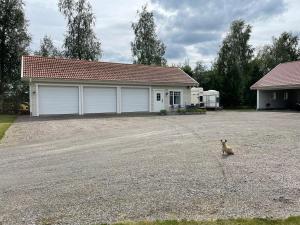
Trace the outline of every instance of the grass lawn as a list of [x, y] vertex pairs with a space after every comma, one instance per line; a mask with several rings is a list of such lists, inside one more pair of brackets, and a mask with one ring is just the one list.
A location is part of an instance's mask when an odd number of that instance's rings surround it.
[[0, 141], [4, 135], [6, 131], [14, 121], [16, 117], [17, 116], [11, 115], [1, 115], [0, 113]]
[[174, 220], [146, 222], [127, 222], [117, 223], [113, 225], [299, 225], [300, 223], [300, 216], [296, 216], [298, 217], [290, 217], [286, 219], [278, 219], [274, 220], [270, 219], [261, 219], [257, 218], [251, 219], [233, 219], [225, 220], [205, 221], [184, 221], [186, 220], [178, 221]]

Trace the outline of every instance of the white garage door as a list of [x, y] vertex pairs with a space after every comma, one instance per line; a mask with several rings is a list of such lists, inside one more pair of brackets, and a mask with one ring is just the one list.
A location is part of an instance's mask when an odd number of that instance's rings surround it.
[[88, 87], [84, 87], [83, 102], [83, 109], [85, 114], [88, 113], [107, 113], [116, 112], [117, 108], [116, 105], [117, 101], [116, 92], [116, 88], [108, 88]]
[[60, 114], [78, 114], [79, 112], [79, 92], [78, 87], [74, 87], [64, 86], [60, 87], [56, 86], [39, 86], [39, 114], [41, 115]]
[[149, 111], [149, 89], [147, 88], [122, 88], [122, 112], [145, 112]]

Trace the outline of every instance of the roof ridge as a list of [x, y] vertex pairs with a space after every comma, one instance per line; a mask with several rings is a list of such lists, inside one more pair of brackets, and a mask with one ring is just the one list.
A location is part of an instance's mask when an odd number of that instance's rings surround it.
[[36, 55], [24, 55], [22, 57], [42, 58], [45, 59], [62, 60], [78, 62], [78, 61], [88, 63], [98, 63], [115, 64], [129, 66], [135, 66], [146, 67], [168, 68], [175, 68], [180, 69], [179, 67], [173, 66], [168, 66], [150, 65], [141, 64], [127, 63], [116, 62], [100, 61], [91, 61], [83, 59], [79, 59], [71, 58], [62, 57], [58, 56], [59, 57], [52, 56], [48, 57]]

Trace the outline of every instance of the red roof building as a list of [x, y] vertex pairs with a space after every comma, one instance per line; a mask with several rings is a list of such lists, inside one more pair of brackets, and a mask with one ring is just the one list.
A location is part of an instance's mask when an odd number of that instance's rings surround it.
[[278, 65], [258, 81], [250, 87], [253, 90], [257, 90], [257, 109], [294, 109], [300, 107], [300, 61], [284, 63]]
[[191, 104], [191, 87], [198, 86], [198, 82], [180, 69], [176, 67], [166, 67], [104, 62], [96, 62], [80, 60], [59, 58], [52, 58], [36, 56], [22, 56], [22, 62], [21, 75], [22, 79], [29, 82], [30, 92], [30, 110], [32, 116], [60, 114], [72, 114], [111, 113], [148, 112], [158, 112], [162, 110], [167, 110]]

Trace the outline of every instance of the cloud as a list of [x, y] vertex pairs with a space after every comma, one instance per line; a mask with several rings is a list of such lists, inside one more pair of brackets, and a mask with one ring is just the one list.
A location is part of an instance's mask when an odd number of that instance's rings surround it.
[[[175, 42], [180, 49], [180, 45], [186, 49], [192, 49], [193, 53], [189, 54], [189, 51], [186, 51], [187, 55], [185, 57], [198, 56], [207, 59], [208, 55], [212, 60], [216, 55], [217, 49], [221, 42], [222, 38], [227, 31], [232, 21], [236, 19], [244, 19], [248, 23], [253, 23], [256, 21], [265, 21], [273, 17], [281, 14], [286, 10], [286, 6], [284, 0], [263, 0], [259, 1], [255, 0], [225, 0], [227, 1], [213, 0], [208, 1], [206, 0], [167, 0], [152, 0], [157, 21], [160, 24], [164, 24], [160, 28], [160, 36], [167, 46], [167, 51], [172, 51], [169, 47], [174, 45]], [[192, 63], [202, 59], [190, 59]], [[198, 51], [198, 55], [194, 53]]]
[[[102, 61], [128, 62], [132, 62], [130, 43], [134, 38], [131, 26], [131, 22], [138, 20], [136, 12], [147, 2], [150, 9], [153, 9], [159, 38], [165, 43], [167, 47], [166, 56], [169, 64], [173, 64], [183, 63], [187, 57], [192, 65], [197, 61], [203, 61], [209, 64], [216, 56], [218, 50], [223, 38], [228, 30], [231, 22], [236, 19], [244, 19], [253, 26], [253, 31], [250, 42], [253, 46], [257, 48], [272, 41], [272, 36], [278, 36], [281, 32], [286, 31], [300, 32], [298, 10], [300, 6], [299, 0], [195, 0], [126, 0], [126, 4], [123, 0], [89, 0], [93, 8], [96, 18], [96, 22], [95, 31], [102, 44], [103, 55]], [[51, 36], [56, 46], [61, 47], [63, 43], [66, 26], [66, 22], [57, 7], [57, 0], [24, 0], [26, 17], [29, 21], [29, 31], [32, 36], [31, 50], [33, 51], [39, 48], [40, 39], [46, 34]]]

